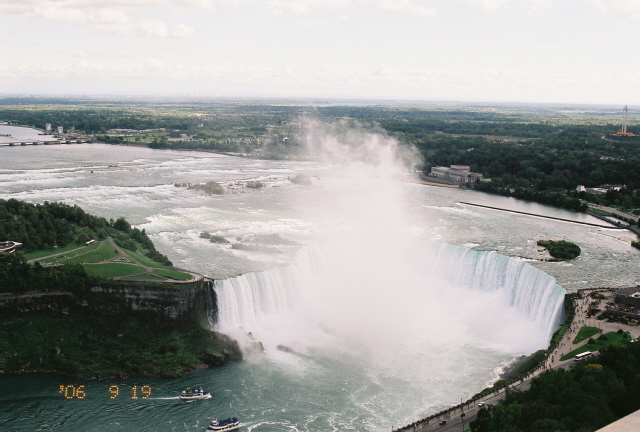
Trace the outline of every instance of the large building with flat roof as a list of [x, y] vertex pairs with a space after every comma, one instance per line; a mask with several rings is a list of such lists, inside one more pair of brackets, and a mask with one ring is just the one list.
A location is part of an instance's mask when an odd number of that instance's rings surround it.
[[629, 288], [625, 288], [619, 289], [615, 291], [615, 301], [616, 305], [635, 310], [636, 313], [640, 311], [640, 287], [633, 287]]
[[462, 186], [472, 186], [477, 181], [482, 181], [482, 174], [476, 173], [470, 171], [470, 166], [462, 165], [452, 165], [449, 167], [445, 167], [437, 166], [432, 168], [430, 173], [424, 178], [427, 180], [434, 180], [437, 182], [441, 182], [449, 184], [454, 184]]

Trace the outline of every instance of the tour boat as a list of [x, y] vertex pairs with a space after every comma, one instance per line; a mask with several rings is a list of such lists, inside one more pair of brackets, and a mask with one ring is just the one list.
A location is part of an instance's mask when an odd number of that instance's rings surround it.
[[207, 391], [203, 391], [202, 388], [196, 388], [192, 389], [186, 389], [179, 395], [179, 399], [188, 401], [195, 400], [207, 399], [211, 398], [211, 394]]
[[239, 419], [235, 417], [231, 417], [221, 420], [213, 420], [208, 427], [207, 430], [212, 431], [231, 431], [239, 429], [240, 427]]

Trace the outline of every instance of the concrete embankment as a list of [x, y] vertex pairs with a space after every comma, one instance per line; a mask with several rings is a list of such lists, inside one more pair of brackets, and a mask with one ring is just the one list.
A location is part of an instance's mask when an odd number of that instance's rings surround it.
[[467, 205], [495, 210], [508, 212], [518, 214], [543, 218], [584, 225], [597, 227], [601, 228], [620, 229], [625, 229], [625, 227], [606, 225], [594, 224], [594, 223], [578, 221], [574, 220], [555, 217], [525, 212], [502, 208], [489, 206], [478, 204], [466, 202], [460, 202], [460, 204]]

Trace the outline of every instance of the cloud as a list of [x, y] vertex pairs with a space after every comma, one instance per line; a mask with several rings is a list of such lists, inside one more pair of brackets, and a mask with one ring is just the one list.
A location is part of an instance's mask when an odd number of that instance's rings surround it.
[[103, 94], [120, 94], [127, 93], [163, 95], [197, 91], [199, 95], [236, 96], [317, 97], [415, 99], [503, 100], [516, 101], [592, 103], [627, 103], [640, 100], [640, 71], [558, 73], [550, 71], [541, 75], [507, 68], [483, 69], [468, 72], [435, 70], [426, 68], [398, 68], [391, 66], [364, 68], [330, 67], [304, 68], [235, 66], [231, 67], [205, 67], [161, 61], [152, 58], [118, 62], [109, 57], [103, 61], [85, 58], [64, 64], [0, 64], [0, 93], [70, 93], [91, 91]]
[[140, 77], [196, 80], [209, 79], [232, 82], [272, 83], [312, 85], [316, 83], [348, 85], [358, 84], [375, 86], [386, 84], [396, 84], [415, 88], [427, 85], [428, 87], [468, 85], [473, 86], [481, 85], [488, 89], [503, 88], [524, 88], [541, 89], [547, 86], [558, 86], [572, 88], [579, 88], [585, 84], [589, 86], [615, 81], [626, 85], [640, 88], [640, 72], [618, 72], [604, 75], [585, 72], [581, 74], [565, 73], [532, 74], [528, 72], [508, 69], [487, 69], [470, 72], [443, 71], [421, 68], [397, 68], [387, 65], [365, 68], [328, 67], [305, 69], [286, 67], [254, 67], [243, 65], [231, 67], [201, 67], [163, 62], [152, 57], [138, 63], [91, 62], [83, 59], [67, 65], [51, 64], [14, 64], [3, 68], [0, 77], [20, 78], [24, 76], [41, 77], [53, 71], [59, 76], [71, 77], [84, 76], [102, 78], [136, 78]]
[[134, 9], [156, 8], [169, 7], [184, 7], [214, 9], [239, 6], [249, 2], [252, 0], [0, 0], [0, 14], [26, 14], [37, 8], [76, 9], [83, 10], [90, 9], [111, 8]]
[[85, 22], [87, 17], [86, 13], [78, 9], [54, 6], [45, 6], [41, 7], [34, 7], [31, 14], [43, 20], [49, 21], [71, 23], [80, 23]]
[[183, 39], [185, 39], [193, 37], [194, 33], [194, 29], [191, 27], [184, 24], [179, 24], [175, 26], [172, 29], [170, 33], [171, 37]]
[[[252, 4], [262, 7], [275, 14], [286, 14], [305, 15], [318, 10], [344, 10], [350, 8], [363, 7], [379, 9], [426, 17], [435, 15], [435, 10], [425, 5], [425, 0], [0, 0], [0, 16], [23, 16], [33, 19], [55, 22], [90, 25], [99, 32], [114, 35], [137, 35], [141, 37], [176, 38], [185, 39], [194, 36], [194, 29], [183, 23], [173, 25], [155, 20], [145, 20], [134, 22], [130, 16], [129, 11], [142, 11], [148, 9], [173, 9], [177, 10], [200, 9], [211, 11], [223, 8], [232, 8]], [[485, 1], [501, 1], [499, 0], [481, 0]]]
[[485, 9], [491, 10], [495, 10], [502, 6], [511, 0], [469, 0], [471, 3], [479, 6]]
[[290, 13], [298, 15], [305, 15], [317, 9], [332, 10], [337, 10], [355, 7], [362, 6], [407, 13], [420, 16], [434, 16], [435, 10], [422, 4], [420, 0], [269, 0], [267, 3], [267, 9], [273, 13], [278, 14]]
[[140, 35], [146, 37], [154, 37], [163, 38], [167, 37], [169, 33], [167, 27], [167, 26], [164, 22], [157, 20], [145, 20], [136, 24], [136, 32]]
[[372, 2], [376, 6], [380, 8], [400, 12], [406, 12], [410, 14], [421, 16], [431, 16], [435, 15], [435, 9], [427, 7], [412, 0], [377, 0]]
[[[640, 0], [583, 0], [584, 2], [592, 4], [603, 12], [618, 16], [621, 19], [634, 21], [640, 19]], [[524, 7], [529, 10], [534, 10], [553, 6], [553, 0], [466, 0], [467, 2], [487, 10], [496, 10], [509, 4], [516, 4]]]
[[170, 28], [167, 24], [159, 20], [147, 20], [135, 21], [121, 8], [130, 9], [168, 5], [184, 6], [189, 5], [213, 8], [220, 5], [240, 4], [247, 0], [101, 0], [19, 0], [0, 0], [0, 16], [15, 15], [25, 16], [33, 19], [74, 24], [89, 24], [99, 32], [114, 35], [137, 35], [141, 37], [150, 37], [165, 38], [170, 37], [183, 39], [192, 37], [194, 33], [193, 28], [185, 24], [176, 24]]
[[268, 0], [267, 5], [267, 9], [273, 13], [277, 14], [292, 13], [298, 15], [303, 15], [308, 13], [315, 9], [344, 9], [350, 7], [354, 1], [350, 0]]
[[640, 0], [586, 0], [590, 3], [607, 13], [613, 14], [623, 19], [635, 21], [640, 19]]
[[94, 24], [103, 25], [121, 25], [130, 23], [130, 19], [122, 10], [108, 9], [100, 9], [95, 13], [91, 15], [91, 20]]

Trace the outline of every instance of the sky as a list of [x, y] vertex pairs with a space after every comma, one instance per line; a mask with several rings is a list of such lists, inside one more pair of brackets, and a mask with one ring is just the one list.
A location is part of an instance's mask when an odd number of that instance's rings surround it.
[[640, 105], [640, 0], [0, 0], [0, 95], [57, 95], [363, 99], [533, 102]]

